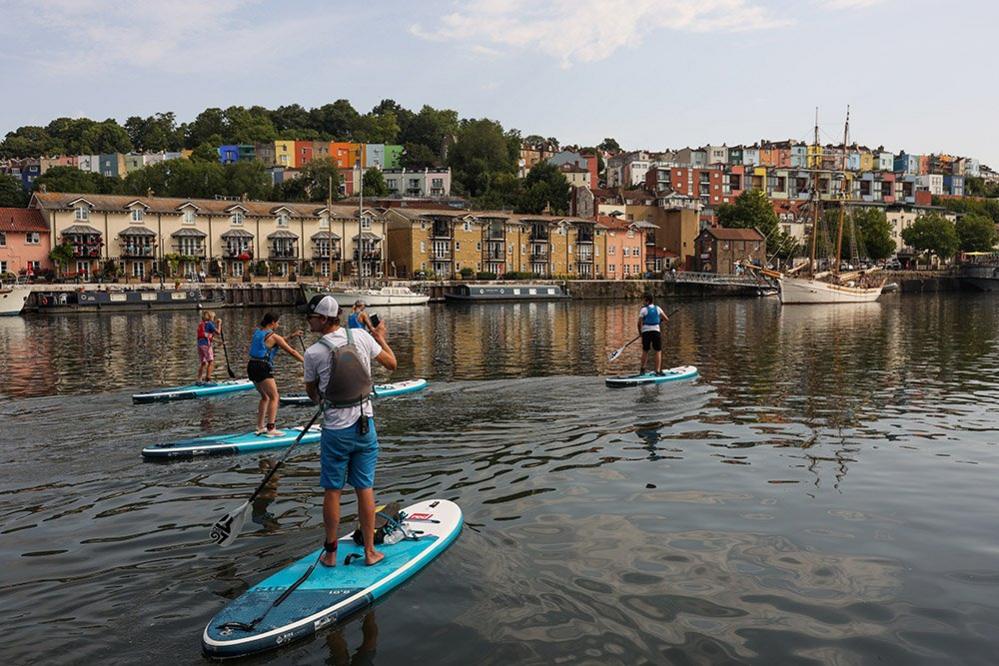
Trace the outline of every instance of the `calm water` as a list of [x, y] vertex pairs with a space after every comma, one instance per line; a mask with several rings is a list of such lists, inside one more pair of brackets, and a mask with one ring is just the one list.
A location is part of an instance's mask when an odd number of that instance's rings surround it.
[[[967, 295], [889, 297], [877, 305], [781, 309], [773, 299], [689, 303], [675, 316], [667, 340], [668, 365], [695, 364], [702, 372], [699, 380], [652, 388], [606, 389], [599, 375], [637, 367], [636, 348], [608, 369], [606, 354], [632, 336], [638, 304], [531, 304], [382, 310], [400, 365], [395, 378], [427, 377], [433, 383], [425, 393], [375, 405], [383, 442], [376, 487], [382, 500], [446, 497], [461, 504], [468, 524], [458, 541], [433, 564], [366, 614], [306, 642], [254, 659], [250, 663], [346, 663], [361, 653], [380, 663], [941, 663], [993, 663], [999, 649], [998, 484], [999, 300]], [[138, 449], [152, 442], [252, 428], [255, 399], [250, 395], [137, 407], [128, 398], [135, 390], [189, 382], [195, 374], [194, 314], [173, 314], [0, 319], [0, 416], [3, 426], [0, 490], [0, 651], [7, 663], [164, 661], [200, 663], [200, 633], [211, 616], [245, 588], [321, 543], [318, 451], [307, 446], [294, 457], [231, 549], [219, 550], [206, 540], [211, 522], [244, 499], [260, 479], [261, 455], [164, 464], [143, 464]], [[262, 311], [224, 311], [233, 366], [239, 373], [246, 361], [245, 336]], [[300, 392], [300, 365], [279, 356], [279, 385]], [[307, 419], [308, 413], [285, 407], [278, 420], [287, 425]], [[283, 320], [286, 332], [300, 324], [291, 312]]]

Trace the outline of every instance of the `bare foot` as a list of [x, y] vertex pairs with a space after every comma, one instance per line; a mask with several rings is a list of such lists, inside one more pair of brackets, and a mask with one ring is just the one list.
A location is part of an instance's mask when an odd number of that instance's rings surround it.
[[280, 437], [284, 435], [284, 431], [273, 429], [275, 430], [269, 430], [263, 433], [264, 436], [271, 437]]
[[331, 552], [323, 552], [320, 558], [320, 562], [323, 566], [330, 567], [335, 567], [337, 563], [336, 560], [336, 551]]
[[366, 553], [365, 558], [366, 566], [371, 566], [375, 565], [384, 559], [384, 554], [378, 551], [373, 550], [370, 554]]

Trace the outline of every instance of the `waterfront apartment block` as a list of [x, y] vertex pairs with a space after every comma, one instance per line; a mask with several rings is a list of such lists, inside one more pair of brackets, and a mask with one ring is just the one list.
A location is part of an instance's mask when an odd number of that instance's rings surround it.
[[154, 271], [163, 272], [168, 265], [179, 275], [195, 275], [201, 272], [224, 279], [238, 279], [261, 262], [270, 275], [284, 278], [293, 274], [378, 277], [386, 274], [385, 250], [386, 224], [382, 210], [363, 208], [359, 220], [357, 206], [330, 206], [314, 203], [292, 203], [35, 192], [28, 208], [40, 215], [54, 244], [70, 243], [74, 258], [69, 273], [89, 277], [109, 260], [115, 261], [129, 277], [148, 279]]

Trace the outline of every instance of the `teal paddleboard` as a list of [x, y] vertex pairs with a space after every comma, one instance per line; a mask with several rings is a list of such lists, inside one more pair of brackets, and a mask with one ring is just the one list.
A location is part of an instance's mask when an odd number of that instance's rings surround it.
[[159, 389], [143, 393], [135, 394], [131, 397], [135, 404], [191, 399], [206, 397], [254, 389], [254, 384], [248, 379], [226, 381], [197, 384]]
[[383, 544], [375, 546], [386, 558], [372, 567], [365, 566], [362, 547], [356, 545], [349, 534], [338, 541], [337, 566], [328, 568], [318, 563], [320, 548], [258, 583], [227, 605], [212, 618], [203, 632], [202, 645], [206, 656], [219, 659], [244, 656], [275, 648], [309, 636], [370, 605], [399, 586], [428, 564], [457, 538], [463, 522], [461, 509], [454, 503], [443, 499], [432, 499], [419, 502], [404, 509], [403, 527], [416, 539], [406, 539], [390, 545]]
[[[428, 383], [426, 379], [416, 379], [394, 383], [375, 385], [372, 397], [377, 398], [389, 397], [413, 393], [417, 392], [427, 387]], [[279, 401], [282, 406], [300, 406], [313, 405], [312, 401], [306, 394], [292, 394], [285, 396], [280, 396]]]
[[662, 375], [658, 375], [654, 372], [624, 376], [609, 377], [605, 379], [606, 385], [610, 387], [620, 387], [633, 386], [645, 384], [655, 384], [692, 378], [698, 376], [698, 371], [696, 367], [692, 366], [680, 366], [668, 370], [664, 370]]
[[[231, 455], [286, 447], [293, 443], [303, 427], [280, 428], [284, 434], [276, 437], [258, 435], [253, 432], [231, 435], [207, 436], [153, 445], [142, 449], [143, 457], [150, 460], [157, 459], [169, 459], [190, 458], [204, 456]], [[321, 426], [315, 425], [302, 436], [301, 444], [310, 444], [319, 442], [321, 438]]]

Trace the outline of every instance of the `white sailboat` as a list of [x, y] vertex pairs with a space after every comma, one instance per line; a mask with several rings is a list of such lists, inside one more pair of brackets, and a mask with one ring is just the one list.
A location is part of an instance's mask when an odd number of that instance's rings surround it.
[[[806, 276], [799, 277], [788, 274], [764, 272], [777, 280], [779, 287], [779, 296], [782, 304], [825, 304], [874, 302], [880, 297], [886, 281], [882, 278], [873, 276], [868, 272], [839, 273], [844, 219], [845, 215], [844, 200], [848, 197], [847, 180], [844, 172], [842, 198], [840, 202], [835, 260], [832, 272], [814, 273], [816, 246], [821, 207], [816, 173], [813, 189], [813, 221], [811, 235], [811, 250]], [[843, 146], [845, 162], [848, 143], [849, 111], [848, 106]], [[818, 117], [816, 112], [815, 145], [819, 145]]]
[[31, 286], [19, 284], [7, 285], [0, 284], [0, 316], [14, 316], [19, 315], [24, 307], [31, 292]]

